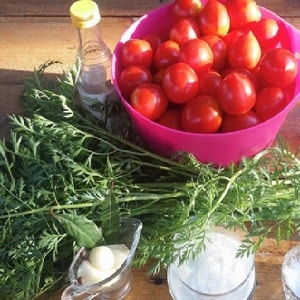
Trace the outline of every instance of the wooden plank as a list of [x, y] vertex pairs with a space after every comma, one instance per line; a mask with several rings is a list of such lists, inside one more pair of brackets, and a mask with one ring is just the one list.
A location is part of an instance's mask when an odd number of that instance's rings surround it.
[[9, 133], [9, 124], [7, 115], [17, 114], [21, 114], [23, 113], [22, 104], [20, 98], [21, 93], [23, 89], [23, 85], [13, 84], [0, 84], [0, 138], [7, 137], [8, 137]]
[[267, 0], [256, 0], [257, 4], [271, 10], [276, 13], [280, 16], [285, 18], [286, 17], [290, 17], [299, 16], [300, 6], [300, 1], [298, 0], [271, 0], [273, 1]]
[[[18, 114], [22, 112], [22, 107], [20, 99], [20, 95], [23, 89], [23, 85], [12, 84], [4, 85], [0, 84], [0, 115], [13, 114]], [[2, 118], [0, 121], [0, 126], [5, 125], [6, 121]]]
[[298, 97], [298, 102], [288, 115], [279, 131], [279, 136], [282, 137], [285, 142], [288, 142], [289, 147], [292, 152], [295, 153], [300, 151], [300, 127], [294, 124], [300, 124], [300, 97]]
[[[77, 35], [76, 31], [70, 23], [68, 18], [30, 17], [7, 17], [0, 19], [0, 39], [1, 43], [0, 60], [0, 84], [18, 83], [22, 83], [25, 75], [41, 65], [48, 60], [59, 60], [63, 65], [57, 65], [48, 71], [53, 73], [60, 74], [62, 70], [74, 65], [77, 47]], [[109, 47], [113, 50], [120, 37], [133, 21], [131, 18], [103, 18], [101, 25], [104, 38]], [[110, 34], [113, 27], [114, 33]]]
[[[5, 16], [69, 16], [69, 8], [73, 1], [74, 0], [54, 0], [50, 1], [44, 0], [18, 0], [14, 1], [8, 0], [1, 0], [0, 7], [0, 15]], [[141, 6], [141, 0], [96, 0], [100, 8], [102, 16], [140, 16], [157, 7], [173, 1], [171, 0], [143, 0]], [[258, 4], [267, 8], [272, 8], [273, 11], [283, 17], [290, 17], [297, 16], [300, 9], [300, 0], [257, 0]]]
[[[15, 1], [7, 0], [1, 0], [0, 7], [0, 15], [5, 16], [69, 16], [69, 9], [74, 0], [54, 0], [50, 1], [44, 0], [19, 0]], [[151, 10], [164, 4], [172, 2], [172, 0], [143, 0], [141, 6], [141, 0], [96, 0], [99, 6], [102, 16], [140, 16]]]
[[257, 286], [255, 294], [253, 300], [263, 300], [267, 299], [282, 300], [284, 299], [281, 280], [281, 267], [284, 256], [288, 251], [290, 249], [299, 243], [299, 241], [283, 241], [279, 247], [274, 239], [267, 239], [260, 250], [256, 255]]

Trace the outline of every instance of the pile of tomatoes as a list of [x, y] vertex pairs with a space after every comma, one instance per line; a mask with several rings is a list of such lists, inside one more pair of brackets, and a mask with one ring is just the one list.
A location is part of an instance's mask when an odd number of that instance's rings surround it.
[[298, 62], [293, 53], [284, 46], [281, 40], [284, 25], [272, 18], [263, 18], [259, 7], [254, 0], [229, 0], [225, 1], [209, 0], [203, 5], [200, 0], [175, 0], [170, 5], [169, 13], [173, 21], [167, 38], [163, 38], [156, 33], [150, 33], [138, 39], [130, 39], [122, 45], [119, 57], [122, 67], [118, 83], [123, 96], [135, 110], [147, 118], [160, 124], [174, 129], [198, 133], [230, 132], [253, 126], [274, 116], [286, 106], [289, 100], [291, 87], [294, 83], [298, 72]]

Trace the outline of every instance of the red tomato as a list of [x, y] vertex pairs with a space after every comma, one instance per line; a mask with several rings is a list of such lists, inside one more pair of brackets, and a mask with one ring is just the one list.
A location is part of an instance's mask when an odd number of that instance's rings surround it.
[[197, 72], [201, 72], [208, 71], [211, 67], [213, 64], [213, 59], [214, 59], [212, 50], [209, 46], [204, 40], [200, 39], [193, 39], [186, 42], [180, 47], [179, 54], [179, 62], [184, 62], [188, 64]]
[[184, 44], [185, 42], [189, 40], [198, 38], [200, 34], [198, 25], [197, 21], [193, 18], [187, 18], [182, 18], [176, 21], [171, 28], [169, 32], [169, 39], [174, 41], [178, 43], [180, 45]]
[[255, 109], [258, 115], [264, 120], [268, 119], [274, 116], [284, 109], [287, 104], [287, 100], [285, 94], [280, 87], [266, 87], [258, 92], [256, 101], [255, 105]]
[[241, 28], [247, 24], [247, 23], [255, 21], [259, 21], [262, 17], [261, 12], [255, 0], [228, 0], [225, 4], [226, 7], [230, 18], [230, 30], [240, 29]]
[[259, 89], [258, 79], [256, 75], [254, 70], [251, 70], [251, 71], [247, 69], [237, 68], [238, 69], [234, 69], [234, 71], [239, 72], [247, 76], [251, 81], [256, 91]]
[[181, 110], [177, 109], [168, 109], [157, 121], [157, 123], [166, 127], [173, 128], [171, 129], [181, 130]]
[[198, 91], [198, 79], [197, 75], [193, 69], [187, 63], [179, 62], [168, 67], [165, 72], [163, 76], [162, 83], [163, 88], [170, 101], [179, 104], [184, 104], [197, 95]]
[[228, 48], [228, 60], [230, 65], [234, 68], [240, 68], [251, 69], [255, 68], [258, 64], [261, 58], [261, 49], [259, 44], [256, 38], [253, 33], [250, 31], [238, 37]]
[[214, 97], [204, 95], [198, 96], [190, 100], [183, 108], [181, 122], [183, 130], [190, 132], [199, 133], [213, 133], [217, 132], [221, 124], [222, 120], [222, 114], [217, 102], [217, 99]]
[[257, 22], [254, 22], [252, 26], [251, 25], [251, 29], [253, 33], [256, 37], [258, 41], [263, 52], [265, 52], [274, 48], [278, 44], [279, 40], [279, 36], [278, 34], [279, 30], [279, 26], [276, 20], [269, 18], [265, 18], [267, 19], [262, 19]]
[[236, 70], [235, 69], [229, 66], [230, 67], [225, 68], [222, 70], [221, 70], [220, 74], [222, 78], [224, 78], [232, 72]]
[[256, 99], [256, 94], [255, 89], [250, 79], [245, 75], [239, 72], [235, 72], [233, 71], [223, 79], [218, 89], [217, 97], [220, 106], [226, 113], [231, 114], [243, 114], [252, 109], [255, 103]]
[[256, 70], [257, 69], [247, 70], [249, 69], [237, 68], [235, 69], [231, 67], [224, 69], [222, 73], [221, 74], [222, 77], [224, 78], [229, 74], [234, 71], [237, 72], [239, 72], [247, 76], [251, 81], [256, 91], [260, 88], [258, 80], [258, 76]]
[[163, 40], [158, 34], [152, 33], [148, 33], [150, 34], [144, 35], [142, 39], [147, 41], [150, 45], [153, 51], [154, 54], [155, 52], [160, 44], [161, 44]]
[[251, 110], [243, 114], [234, 115], [230, 114], [223, 114], [222, 123], [220, 128], [220, 132], [230, 132], [245, 129], [256, 125], [260, 123], [262, 121], [261, 120], [258, 115], [253, 111]]
[[143, 83], [148, 83], [152, 82], [152, 75], [148, 68], [147, 68], [143, 66], [130, 66], [124, 69], [123, 69], [120, 75], [119, 82], [119, 86], [122, 93], [122, 94], [126, 100], [129, 100], [132, 92], [136, 87]]
[[148, 67], [151, 65], [153, 56], [153, 51], [150, 44], [146, 41], [141, 39], [132, 39], [127, 41], [122, 45], [120, 56], [122, 66], [125, 67], [132, 65], [142, 65]]
[[164, 73], [166, 69], [167, 68], [162, 68], [164, 69], [160, 69], [154, 74], [153, 78], [153, 82], [159, 85], [162, 85], [162, 80]]
[[165, 68], [171, 65], [178, 62], [179, 49], [179, 45], [175, 41], [169, 40], [162, 42], [154, 54], [154, 58], [153, 60], [154, 66], [156, 69], [160, 69]]
[[226, 7], [222, 3], [217, 0], [208, 0], [200, 12], [198, 20], [199, 24], [199, 28], [202, 35], [213, 35], [224, 36], [228, 33], [230, 25], [230, 19]]
[[200, 11], [202, 5], [200, 0], [175, 0], [171, 5], [171, 11], [174, 17], [176, 18], [193, 17], [197, 17]]
[[210, 70], [207, 72], [197, 73], [199, 82], [199, 87], [198, 94], [200, 95], [204, 95], [217, 96], [217, 91], [219, 86], [222, 81], [222, 77], [221, 76], [217, 71]]
[[147, 83], [140, 85], [133, 90], [130, 101], [133, 108], [141, 114], [147, 118], [151, 120], [157, 120], [161, 115], [165, 113], [168, 105], [168, 100], [161, 87], [158, 85], [151, 83]]
[[294, 54], [290, 51], [286, 49], [282, 48], [275, 48], [266, 53], [262, 58], [260, 65], [260, 69], [259, 72], [263, 80], [270, 85], [280, 87], [285, 87], [293, 83], [296, 78], [298, 71], [298, 64]]
[[232, 30], [234, 31], [229, 31], [227, 35], [222, 38], [225, 43], [227, 47], [227, 48], [240, 36], [244, 34], [244, 31], [240, 30]]
[[213, 63], [212, 68], [217, 70], [221, 70], [222, 69], [226, 66], [227, 62], [227, 47], [224, 41], [219, 37], [215, 35], [207, 35], [200, 38], [207, 42], [211, 49], [213, 53]]

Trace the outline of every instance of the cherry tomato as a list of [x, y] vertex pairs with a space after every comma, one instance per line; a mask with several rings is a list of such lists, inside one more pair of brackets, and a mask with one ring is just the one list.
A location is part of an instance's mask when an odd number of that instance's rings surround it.
[[210, 96], [202, 95], [194, 98], [189, 101], [183, 108], [181, 122], [183, 130], [190, 132], [199, 133], [213, 133], [217, 132], [221, 124], [222, 120], [222, 114], [220, 109], [216, 98]]
[[141, 114], [147, 118], [151, 120], [156, 120], [166, 111], [168, 104], [168, 100], [162, 89], [159, 85], [151, 83], [146, 83], [140, 85], [133, 90], [130, 101], [133, 108]]
[[234, 71], [239, 72], [247, 76], [251, 81], [256, 91], [259, 89], [259, 85], [257, 76], [255, 70], [251, 70], [251, 71], [247, 69], [239, 68], [235, 69], [234, 70]]
[[197, 21], [193, 18], [187, 18], [182, 18], [176, 21], [171, 28], [169, 32], [169, 39], [174, 41], [178, 43], [180, 45], [184, 44], [185, 42], [189, 40], [198, 38], [200, 34], [198, 25]]
[[184, 62], [188, 64], [197, 72], [201, 72], [208, 71], [211, 67], [213, 64], [213, 59], [214, 59], [212, 50], [209, 46], [204, 40], [200, 39], [193, 39], [186, 42], [180, 47], [178, 59], [179, 59], [179, 62]]
[[279, 41], [279, 26], [276, 20], [269, 18], [265, 18], [267, 19], [262, 19], [257, 22], [254, 22], [252, 26], [251, 25], [251, 29], [253, 33], [257, 39], [263, 52], [265, 52], [275, 48]]
[[142, 65], [148, 67], [151, 65], [153, 56], [153, 51], [150, 44], [146, 41], [141, 39], [132, 39], [127, 41], [122, 45], [120, 56], [122, 66], [125, 67], [132, 65]]
[[256, 38], [253, 33], [250, 31], [236, 38], [234, 42], [228, 47], [228, 60], [230, 65], [234, 68], [240, 68], [251, 69], [255, 68], [258, 64], [261, 58], [261, 49], [259, 44]]
[[256, 93], [255, 88], [252, 83], [250, 79], [245, 75], [239, 72], [233, 71], [223, 79], [218, 89], [217, 97], [220, 106], [226, 113], [231, 114], [243, 114], [252, 109], [255, 103], [256, 99]]
[[210, 70], [206, 72], [197, 73], [199, 82], [199, 87], [198, 94], [200, 95], [204, 95], [217, 96], [217, 91], [219, 86], [222, 81], [222, 77], [221, 76], [218, 72], [213, 70]]
[[220, 74], [222, 78], [224, 78], [232, 72], [236, 70], [235, 69], [229, 66], [230, 67], [227, 67], [221, 70]]
[[157, 121], [157, 123], [166, 127], [173, 128], [171, 129], [181, 130], [181, 110], [177, 109], [175, 109], [169, 108]]
[[226, 7], [230, 18], [230, 30], [240, 29], [248, 23], [251, 22], [258, 21], [262, 18], [261, 12], [255, 0], [227, 0], [225, 4]]
[[251, 81], [256, 91], [260, 88], [260, 84], [258, 81], [258, 76], [256, 70], [257, 69], [254, 69], [250, 70], [241, 68], [235, 68], [229, 67], [225, 69], [224, 68], [221, 74], [222, 77], [224, 78], [229, 74], [234, 71], [234, 72], [238, 72], [243, 74], [247, 76]]
[[198, 78], [195, 72], [192, 67], [185, 63], [179, 62], [168, 67], [165, 72], [162, 79], [162, 85], [164, 90], [170, 101], [179, 104], [184, 104], [197, 95], [198, 91]]
[[154, 54], [160, 44], [162, 43], [163, 39], [157, 34], [153, 33], [149, 33], [149, 34], [144, 35], [142, 39], [147, 41], [150, 45], [153, 51]]
[[203, 36], [200, 38], [207, 42], [211, 49], [213, 53], [213, 63], [212, 68], [217, 70], [221, 70], [222, 69], [226, 66], [227, 62], [227, 47], [224, 41], [219, 37], [215, 35], [206, 35], [208, 36]]
[[232, 30], [234, 31], [229, 31], [227, 35], [222, 38], [225, 43], [227, 47], [227, 48], [240, 36], [244, 34], [244, 31], [240, 30]]
[[200, 12], [198, 20], [199, 24], [199, 28], [202, 35], [213, 35], [224, 36], [228, 33], [230, 25], [230, 19], [226, 7], [222, 3], [217, 0], [208, 0]]
[[128, 66], [127, 68], [123, 69], [120, 75], [119, 82], [119, 86], [122, 93], [122, 94], [126, 100], [129, 100], [132, 92], [136, 87], [143, 83], [148, 83], [152, 82], [152, 75], [150, 71], [147, 67], [141, 66]]
[[154, 58], [153, 60], [154, 66], [156, 69], [160, 69], [165, 68], [173, 64], [178, 62], [179, 49], [179, 45], [175, 41], [169, 40], [165, 40], [167, 41], [162, 42], [159, 46], [154, 54]]
[[155, 71], [153, 78], [153, 83], [155, 83], [159, 85], [162, 85], [162, 80], [164, 73], [166, 69], [167, 68], [161, 68], [163, 69], [159, 69], [156, 73]]
[[223, 114], [222, 123], [220, 128], [220, 132], [230, 132], [245, 129], [256, 125], [260, 123], [262, 121], [261, 120], [258, 115], [253, 111], [251, 110], [243, 114], [234, 115], [230, 114]]
[[284, 109], [287, 104], [287, 100], [285, 94], [280, 87], [266, 87], [258, 92], [256, 101], [255, 105], [255, 109], [258, 115], [264, 120], [268, 119], [274, 116]]
[[297, 75], [298, 71], [298, 64], [294, 54], [290, 51], [284, 48], [275, 48], [266, 53], [261, 59], [260, 68], [259, 72], [263, 80], [272, 86], [285, 87], [293, 83]]
[[175, 0], [171, 5], [171, 12], [175, 18], [194, 17], [194, 18], [197, 17], [200, 11], [202, 5], [200, 0]]

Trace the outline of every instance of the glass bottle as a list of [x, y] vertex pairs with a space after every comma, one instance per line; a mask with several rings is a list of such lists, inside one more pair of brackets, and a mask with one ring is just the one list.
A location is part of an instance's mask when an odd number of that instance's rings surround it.
[[78, 46], [77, 59], [78, 67], [77, 90], [78, 90], [82, 107], [104, 123], [108, 130], [111, 126], [112, 118], [111, 119], [112, 108], [117, 97], [117, 95], [111, 80], [111, 65], [112, 53], [104, 41], [102, 35], [100, 25], [101, 16], [97, 3], [91, 0], [80, 0], [74, 2], [70, 8], [70, 13], [73, 26], [77, 29], [78, 35]]

